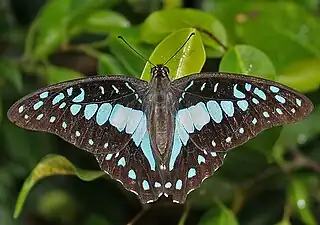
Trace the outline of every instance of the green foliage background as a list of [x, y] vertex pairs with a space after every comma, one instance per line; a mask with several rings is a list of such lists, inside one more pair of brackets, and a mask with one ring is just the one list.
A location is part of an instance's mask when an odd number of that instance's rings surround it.
[[[0, 225], [20, 224], [40, 225], [51, 224], [107, 225], [112, 224], [218, 224], [278, 225], [301, 224], [313, 225], [320, 224], [320, 85], [320, 3], [316, 0], [245, 0], [209, 0], [195, 1], [169, 0], [32, 0], [28, 1], [4, 0], [0, 2], [0, 145]], [[110, 179], [100, 171], [93, 157], [52, 135], [19, 129], [7, 120], [6, 113], [11, 104], [22, 96], [48, 84], [98, 74], [128, 74], [150, 80], [149, 66], [117, 39], [118, 34], [124, 36], [136, 50], [156, 63], [166, 61], [192, 31], [197, 33], [183, 53], [170, 62], [171, 76], [176, 78], [200, 71], [224, 71], [258, 76], [277, 81], [303, 92], [313, 101], [315, 109], [307, 119], [298, 123], [268, 130], [246, 144], [231, 151], [222, 167], [197, 190], [191, 193], [185, 205], [172, 204], [164, 198], [154, 204], [142, 206], [135, 195], [123, 189], [119, 183]], [[195, 8], [183, 9], [183, 5]]]

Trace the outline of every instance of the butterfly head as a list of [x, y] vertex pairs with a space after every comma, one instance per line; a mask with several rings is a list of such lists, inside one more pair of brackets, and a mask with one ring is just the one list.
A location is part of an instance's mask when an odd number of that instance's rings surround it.
[[151, 68], [151, 73], [153, 77], [168, 77], [168, 75], [170, 71], [168, 67], [161, 65], [163, 64], [159, 64]]

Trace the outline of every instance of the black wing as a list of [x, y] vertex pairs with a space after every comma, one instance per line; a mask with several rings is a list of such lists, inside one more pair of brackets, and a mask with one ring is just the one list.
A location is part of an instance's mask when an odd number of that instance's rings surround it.
[[184, 202], [189, 192], [199, 187], [202, 181], [211, 175], [222, 165], [227, 150], [231, 149], [244, 143], [262, 131], [271, 127], [294, 122], [305, 118], [314, 109], [311, 101], [301, 94], [281, 84], [255, 77], [222, 73], [203, 73], [182, 78], [172, 82], [172, 87], [179, 100], [179, 106], [177, 110], [175, 135], [173, 147], [168, 167], [167, 188], [164, 192], [168, 195], [173, 195], [173, 200], [177, 202]]
[[94, 154], [98, 161], [101, 168], [107, 172], [111, 177], [121, 182], [125, 188], [137, 194], [144, 203], [156, 200], [162, 192], [162, 188], [151, 188], [152, 184], [161, 180], [150, 145], [149, 136], [146, 126], [146, 116], [142, 109], [144, 93], [148, 87], [148, 83], [138, 79], [121, 76], [100, 76], [61, 83], [47, 87], [23, 98], [14, 104], [8, 112], [8, 116], [11, 121], [22, 128], [53, 133], [78, 147]]

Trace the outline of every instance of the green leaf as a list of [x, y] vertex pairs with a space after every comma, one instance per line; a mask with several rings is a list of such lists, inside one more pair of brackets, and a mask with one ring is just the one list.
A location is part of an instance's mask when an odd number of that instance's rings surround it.
[[0, 94], [0, 124], [1, 124], [3, 117], [3, 106], [2, 97]]
[[216, 208], [209, 211], [202, 217], [199, 223], [199, 225], [213, 225], [211, 224], [218, 225], [227, 225], [225, 224], [232, 225], [238, 225], [238, 222], [235, 215], [234, 216], [233, 212], [220, 203], [219, 202], [219, 207], [217, 210]]
[[295, 63], [286, 68], [284, 68], [276, 80], [281, 83], [291, 87], [302, 92], [310, 92], [319, 89], [320, 85], [320, 60], [318, 59], [314, 59], [310, 60], [306, 60]]
[[107, 54], [101, 54], [99, 57], [98, 70], [98, 74], [101, 75], [115, 74], [124, 75], [128, 75], [129, 73], [120, 62], [116, 58], [111, 55]]
[[163, 0], [163, 8], [167, 9], [178, 8], [182, 7], [183, 5], [183, 1], [181, 0]]
[[292, 1], [282, 1], [280, 2], [264, 2], [260, 4], [256, 3], [247, 4], [247, 10], [238, 16], [237, 33], [240, 38], [246, 43], [254, 46], [260, 49], [268, 55], [273, 60], [275, 67], [279, 70], [289, 66], [295, 62], [302, 60], [316, 58], [320, 58], [320, 24], [318, 18], [309, 13]]
[[82, 21], [80, 21], [75, 25], [73, 29], [81, 30], [82, 32], [101, 33], [106, 33], [112, 31], [116, 31], [130, 26], [130, 21], [128, 21], [125, 17], [120, 14], [116, 12], [105, 10], [98, 10], [94, 12], [93, 12], [85, 17]]
[[23, 87], [22, 78], [22, 76], [20, 72], [18, 64], [14, 61], [6, 58], [0, 58], [0, 77], [2, 77], [6, 80], [10, 82], [19, 92], [21, 92]]
[[84, 75], [80, 73], [73, 70], [67, 68], [51, 66], [51, 65], [46, 67], [46, 71], [48, 76], [46, 79], [47, 79], [48, 84], [53, 84], [74, 79], [83, 78], [84, 76]]
[[[152, 13], [143, 23], [141, 29], [141, 36], [143, 40], [149, 43], [158, 43], [170, 33], [178, 30], [184, 28], [197, 28], [199, 31], [205, 31], [215, 36], [217, 40], [225, 46], [227, 45], [227, 35], [225, 30], [222, 24], [214, 17], [212, 15], [199, 10], [191, 9], [166, 9], [168, 10], [163, 10]], [[221, 52], [225, 52], [225, 49], [207, 34], [204, 32], [200, 35], [202, 36], [204, 44], [213, 48]]]
[[17, 200], [14, 213], [14, 217], [17, 218], [21, 211], [26, 198], [28, 194], [35, 184], [40, 180], [47, 177], [55, 175], [75, 175], [82, 180], [87, 181], [91, 181], [100, 177], [106, 174], [102, 171], [95, 171], [85, 170], [77, 168], [69, 161], [64, 157], [59, 155], [55, 155], [51, 154], [53, 155], [48, 155], [43, 158], [33, 170], [27, 179], [26, 179], [20, 192]]
[[[177, 79], [187, 75], [200, 72], [205, 62], [205, 53], [201, 38], [198, 31], [192, 28], [185, 28], [173, 33], [164, 39], [155, 49], [151, 55], [149, 59], [152, 63], [157, 64], [164, 64], [182, 45], [193, 32], [195, 33], [181, 50], [168, 63], [167, 65], [170, 70], [169, 76], [174, 79]], [[142, 73], [141, 78], [147, 81], [151, 81], [151, 67], [150, 63], [147, 63]]]
[[219, 67], [219, 72], [227, 72], [244, 74], [258, 76], [263, 78], [268, 79], [274, 80], [276, 76], [276, 72], [274, 67], [271, 61], [266, 54], [265, 54], [260, 50], [252, 46], [248, 45], [236, 45], [233, 49], [229, 50], [223, 57]]
[[286, 220], [282, 220], [282, 221], [274, 225], [291, 225], [290, 221]]
[[301, 219], [305, 224], [310, 225], [316, 225], [317, 223], [315, 218], [312, 214], [310, 207], [308, 190], [306, 184], [301, 180], [297, 178], [294, 178], [291, 183], [291, 185], [288, 191], [289, 198], [296, 211], [297, 211]]

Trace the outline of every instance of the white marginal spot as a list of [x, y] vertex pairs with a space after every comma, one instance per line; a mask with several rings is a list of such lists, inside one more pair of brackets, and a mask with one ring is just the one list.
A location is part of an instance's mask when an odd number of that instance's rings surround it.
[[155, 182], [154, 187], [158, 188], [161, 187], [161, 183], [157, 182]]
[[192, 80], [189, 84], [184, 90], [186, 91], [193, 85], [194, 81]]
[[104, 148], [107, 148], [109, 144], [107, 143], [105, 143], [104, 146]]
[[109, 154], [111, 153], [107, 154], [105, 158], [106, 160], [110, 160], [111, 159], [113, 154]]
[[243, 134], [244, 132], [244, 128], [241, 127], [239, 130], [239, 133]]
[[59, 108], [61, 109], [65, 107], [66, 105], [66, 103], [64, 102], [61, 104], [60, 104]]
[[62, 126], [65, 130], [67, 128], [67, 124], [68, 123], [64, 122], [63, 121]]
[[91, 139], [89, 139], [88, 143], [92, 146], [94, 143], [95, 142]]
[[216, 92], [218, 87], [219, 83], [216, 83], [214, 87], [214, 92]]
[[269, 113], [267, 112], [263, 112], [263, 116], [267, 118], [269, 117]]
[[113, 85], [111, 85], [114, 90], [115, 90], [117, 94], [119, 93], [119, 89], [117, 88]]
[[21, 113], [22, 113], [24, 109], [24, 105], [23, 105], [19, 107], [18, 112]]
[[166, 166], [164, 164], [160, 164], [160, 169], [162, 170], [166, 170]]
[[211, 152], [212, 157], [216, 157], [217, 155], [217, 153], [215, 152]]
[[293, 107], [291, 110], [292, 113], [295, 113], [296, 111]]
[[167, 182], [165, 185], [165, 188], [169, 189], [169, 188], [173, 187], [172, 186], [171, 182]]
[[79, 131], [76, 131], [76, 136], [79, 137], [81, 135]]
[[280, 108], [276, 108], [276, 112], [281, 115], [282, 114], [283, 114], [282, 110]]
[[231, 142], [231, 137], [227, 137], [225, 141], [228, 143]]
[[213, 147], [216, 147], [216, 144], [214, 140], [213, 139], [211, 143]]
[[207, 82], [203, 83], [200, 89], [202, 91], [203, 91], [206, 85], [206, 83]]
[[99, 86], [99, 88], [101, 92], [101, 94], [103, 94], [104, 96], [105, 92], [104, 87], [103, 86]]
[[257, 119], [255, 117], [252, 121], [253, 124], [255, 125], [257, 123]]
[[135, 90], [130, 86], [128, 82], [125, 82], [125, 85], [133, 92], [135, 92]]
[[36, 119], [39, 120], [41, 120], [42, 119], [44, 115], [43, 114], [39, 114]]
[[56, 119], [55, 115], [54, 117], [53, 115], [50, 119], [50, 123], [53, 123]]
[[297, 98], [296, 99], [296, 104], [301, 107], [301, 100]]
[[27, 119], [30, 117], [27, 115], [25, 115], [24, 118]]
[[259, 105], [259, 103], [258, 99], [254, 98], [252, 98], [252, 102], [257, 105], [258, 103]]

